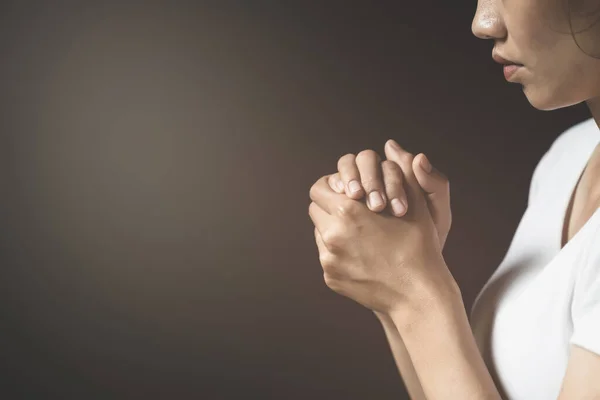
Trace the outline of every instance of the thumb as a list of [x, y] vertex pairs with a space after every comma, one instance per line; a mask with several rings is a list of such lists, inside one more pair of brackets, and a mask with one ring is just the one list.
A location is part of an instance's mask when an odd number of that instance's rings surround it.
[[[435, 223], [437, 224], [447, 217], [449, 205], [449, 183], [447, 177], [429, 163], [429, 161], [423, 152], [413, 158], [413, 168], [415, 176], [423, 191], [425, 196], [429, 203], [430, 212]], [[429, 172], [423, 164], [431, 166], [431, 170]]]
[[446, 176], [434, 167], [433, 167], [424, 153], [419, 153], [413, 160], [413, 170], [417, 179], [417, 180], [427, 196], [431, 199], [440, 198], [438, 197], [447, 195], [447, 184], [448, 180]]

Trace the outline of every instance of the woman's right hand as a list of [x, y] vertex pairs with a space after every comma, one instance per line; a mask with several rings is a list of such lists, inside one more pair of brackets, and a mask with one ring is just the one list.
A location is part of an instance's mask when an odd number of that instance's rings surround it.
[[[390, 199], [390, 209], [393, 215], [401, 217], [406, 213], [406, 208], [400, 212], [396, 212], [393, 206], [398, 203], [393, 199], [398, 199], [408, 206], [402, 181], [397, 181], [395, 177], [404, 174], [397, 174], [398, 166], [404, 171], [411, 164], [418, 182], [423, 190], [433, 220], [438, 233], [441, 249], [443, 249], [451, 226], [452, 220], [450, 202], [449, 181], [445, 174], [432, 167], [430, 173], [424, 168], [422, 162], [429, 163], [426, 157], [422, 152], [415, 156], [398, 146], [394, 140], [388, 140], [385, 145], [385, 153], [388, 160], [382, 161], [378, 153], [372, 150], [365, 150], [355, 155], [350, 153], [343, 156], [338, 160], [338, 173], [331, 176], [329, 183], [332, 189], [339, 193], [346, 193], [351, 199], [360, 200], [367, 194], [366, 204], [373, 212], [380, 212], [386, 210]], [[377, 205], [371, 204], [377, 193], [381, 194], [383, 203]], [[353, 180], [357, 182], [358, 191], [352, 193], [350, 184]]]

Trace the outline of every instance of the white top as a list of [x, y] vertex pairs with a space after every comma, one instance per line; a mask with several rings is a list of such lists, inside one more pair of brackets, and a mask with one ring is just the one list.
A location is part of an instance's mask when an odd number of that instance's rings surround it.
[[497, 384], [510, 400], [557, 399], [567, 365], [571, 342], [600, 355], [600, 207], [596, 210], [582, 228], [561, 248], [562, 227], [568, 204], [577, 182], [600, 139], [600, 131], [592, 118], [572, 126], [560, 135], [538, 162], [532, 177], [527, 206], [503, 260], [478, 294], [471, 310], [470, 321], [477, 344], [488, 367], [499, 378]]

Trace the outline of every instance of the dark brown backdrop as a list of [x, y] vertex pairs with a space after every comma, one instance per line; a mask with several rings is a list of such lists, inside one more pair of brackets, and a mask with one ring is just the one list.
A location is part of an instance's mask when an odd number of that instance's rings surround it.
[[340, 155], [372, 148], [383, 153], [383, 142], [392, 137], [415, 154], [422, 151], [450, 177], [454, 220], [445, 255], [470, 307], [478, 290], [501, 260], [523, 212], [533, 168], [547, 147], [565, 128], [589, 116], [585, 105], [549, 113], [532, 109], [518, 85], [507, 83], [491, 57], [492, 42], [477, 40], [469, 31], [476, 5], [441, 2], [174, 2], [137, 4], [120, 2], [4, 2], [0, 7], [0, 123], [3, 153], [0, 174], [0, 312], [0, 397], [32, 398], [381, 399], [406, 398], [382, 329], [372, 312], [330, 291], [324, 284], [308, 210], [310, 185], [322, 175], [334, 172]]

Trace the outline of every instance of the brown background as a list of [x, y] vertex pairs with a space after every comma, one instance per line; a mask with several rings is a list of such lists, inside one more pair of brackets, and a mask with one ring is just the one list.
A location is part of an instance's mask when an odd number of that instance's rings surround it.
[[134, 3], [113, 2], [12, 2], [0, 5], [0, 127], [2, 134], [0, 217], [0, 393], [2, 398], [32, 398], [389, 399], [407, 398], [382, 329], [371, 311], [329, 290], [324, 283], [308, 211], [310, 186], [322, 175], [335, 172], [338, 157], [370, 148], [382, 152], [385, 141], [392, 137], [413, 153], [423, 152], [450, 177], [454, 220], [444, 255], [462, 289], [467, 307], [501, 260], [525, 207], [533, 168], [554, 139], [566, 128], [590, 116], [584, 104], [548, 113], [531, 108], [519, 85], [507, 83], [491, 57], [492, 44], [473, 37], [470, 28], [476, 2], [340, 2], [274, 1]]

